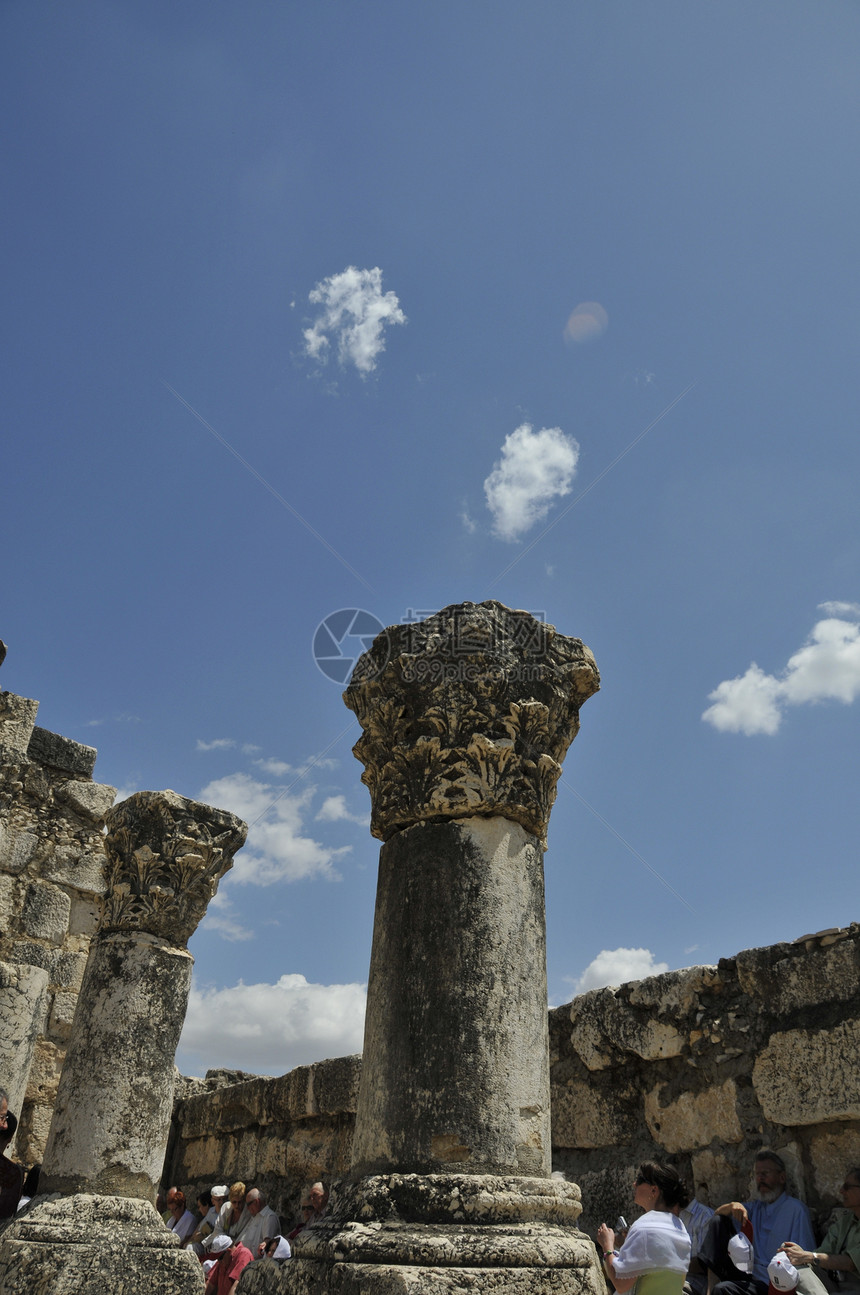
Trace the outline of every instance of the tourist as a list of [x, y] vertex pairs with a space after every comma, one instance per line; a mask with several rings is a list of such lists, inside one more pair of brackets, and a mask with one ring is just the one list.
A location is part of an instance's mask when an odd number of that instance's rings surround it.
[[[223, 1201], [219, 1201], [219, 1206], [216, 1207], [211, 1190], [205, 1190], [197, 1197], [197, 1207], [199, 1218], [198, 1224], [186, 1243], [187, 1247], [199, 1253], [196, 1248], [213, 1230], [218, 1216], [218, 1209]], [[226, 1186], [223, 1191], [226, 1199]]]
[[14, 1136], [17, 1128], [17, 1118], [8, 1108], [8, 1103], [0, 1125], [0, 1219], [9, 1218], [15, 1214], [22, 1194], [25, 1172], [23, 1168], [6, 1157], [6, 1151]]
[[840, 1190], [844, 1206], [828, 1229], [818, 1249], [814, 1251], [790, 1241], [783, 1243], [781, 1249], [798, 1270], [798, 1290], [804, 1295], [827, 1295], [828, 1291], [860, 1292], [860, 1167], [848, 1170]]
[[321, 1181], [317, 1181], [311, 1187], [308, 1194], [309, 1201], [313, 1211], [313, 1215], [308, 1226], [312, 1226], [324, 1218], [327, 1212], [328, 1200], [328, 1192]]
[[[709, 1271], [709, 1292], [714, 1295], [766, 1295], [769, 1284], [768, 1265], [784, 1242], [794, 1242], [805, 1251], [813, 1251], [814, 1241], [808, 1208], [801, 1201], [785, 1193], [786, 1173], [784, 1161], [773, 1151], [763, 1149], [755, 1156], [754, 1175], [758, 1197], [744, 1203], [734, 1201], [718, 1206], [698, 1255]], [[752, 1241], [752, 1271], [745, 1271], [736, 1265], [729, 1251], [729, 1242], [741, 1232]]]
[[167, 1205], [171, 1218], [167, 1225], [169, 1229], [177, 1235], [182, 1244], [190, 1237], [194, 1230], [196, 1221], [195, 1216], [187, 1207], [185, 1194], [177, 1187], [170, 1187], [167, 1196]]
[[247, 1194], [245, 1202], [245, 1210], [238, 1229], [233, 1235], [235, 1239], [240, 1240], [256, 1257], [261, 1242], [268, 1240], [279, 1232], [280, 1224], [278, 1216], [267, 1204], [265, 1195], [257, 1188], [252, 1188]]
[[597, 1230], [597, 1241], [604, 1251], [605, 1272], [616, 1291], [621, 1295], [637, 1286], [637, 1295], [681, 1295], [691, 1256], [690, 1237], [674, 1210], [687, 1205], [687, 1193], [676, 1171], [670, 1167], [646, 1161], [639, 1167], [634, 1186], [634, 1201], [645, 1213], [631, 1225], [621, 1249], [615, 1250], [615, 1232], [604, 1223]]
[[237, 1233], [244, 1215], [244, 1204], [246, 1192], [246, 1184], [238, 1180], [230, 1187], [229, 1196], [220, 1209], [218, 1219], [209, 1237], [205, 1238], [201, 1244], [207, 1253], [213, 1253], [212, 1247], [215, 1237], [227, 1234], [232, 1239]]
[[207, 1277], [204, 1295], [234, 1295], [241, 1275], [245, 1268], [252, 1260], [251, 1252], [240, 1241], [235, 1241], [225, 1232], [214, 1238], [212, 1242], [211, 1253], [216, 1260]]
[[7, 1091], [0, 1086], [0, 1129], [6, 1129], [8, 1110], [8, 1102], [9, 1100]]
[[287, 1234], [288, 1241], [293, 1241], [303, 1229], [307, 1227], [313, 1216], [314, 1210], [309, 1200], [302, 1203], [300, 1208], [301, 1220], [295, 1228]]

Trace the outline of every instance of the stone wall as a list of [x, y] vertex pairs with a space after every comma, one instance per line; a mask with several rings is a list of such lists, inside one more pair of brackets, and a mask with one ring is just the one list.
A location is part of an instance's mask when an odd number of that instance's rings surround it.
[[22, 1117], [12, 1155], [26, 1165], [41, 1160], [63, 1059], [91, 938], [97, 926], [101, 896], [104, 890], [101, 825], [116, 795], [115, 789], [92, 781], [96, 750], [35, 726], [38, 702], [0, 691], [0, 1015], [3, 1025], [0, 1047], [0, 1083], [10, 1092], [10, 1108]]
[[[839, 1199], [837, 1190], [846, 1167], [860, 1164], [860, 925], [748, 951], [709, 967], [696, 967], [585, 994], [550, 1013], [553, 1165], [582, 1187], [584, 1209], [581, 1226], [592, 1233], [602, 1218], [612, 1222], [620, 1211], [632, 1218], [632, 1168], [644, 1158], [669, 1158], [691, 1179], [700, 1198], [712, 1204], [747, 1196], [755, 1151], [765, 1144], [778, 1150], [789, 1166], [793, 1186], [821, 1221]], [[357, 1056], [303, 1067], [279, 1079], [255, 1079], [179, 1099], [165, 1178], [190, 1190], [238, 1178], [267, 1188], [275, 1208], [289, 1219], [309, 1181], [340, 1176], [348, 1166], [360, 1062]]]

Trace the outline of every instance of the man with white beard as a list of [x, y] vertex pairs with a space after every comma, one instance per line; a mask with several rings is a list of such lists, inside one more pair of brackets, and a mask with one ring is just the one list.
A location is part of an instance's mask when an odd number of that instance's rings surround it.
[[[794, 1242], [808, 1252], [815, 1248], [809, 1212], [804, 1203], [785, 1193], [786, 1177], [785, 1164], [775, 1152], [763, 1149], [756, 1156], [754, 1171], [757, 1197], [745, 1203], [732, 1201], [718, 1207], [698, 1256], [708, 1269], [708, 1295], [766, 1295], [769, 1283], [768, 1264], [784, 1243]], [[751, 1272], [738, 1269], [729, 1257], [728, 1244], [732, 1237], [743, 1231], [748, 1235], [750, 1227], [752, 1231], [753, 1264]]]

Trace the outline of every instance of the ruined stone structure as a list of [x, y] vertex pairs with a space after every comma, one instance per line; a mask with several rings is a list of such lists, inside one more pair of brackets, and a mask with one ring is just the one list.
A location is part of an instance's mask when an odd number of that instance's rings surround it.
[[13, 1153], [23, 1163], [41, 1161], [91, 937], [97, 928], [100, 901], [105, 889], [101, 831], [105, 816], [114, 799], [116, 789], [91, 780], [97, 751], [35, 725], [39, 702], [0, 691], [0, 1011], [4, 1026], [0, 1043], [0, 1068], [10, 1091], [10, 1107], [21, 1117]]
[[361, 1076], [350, 1170], [327, 1219], [297, 1237], [295, 1256], [284, 1272], [283, 1289], [299, 1293], [481, 1290], [599, 1292], [603, 1285], [592, 1244], [573, 1227], [582, 1208], [577, 1187], [550, 1179], [549, 1081], [542, 848], [563, 756], [577, 731], [579, 707], [600, 685], [594, 660], [583, 644], [497, 603], [451, 606], [420, 624], [391, 627], [357, 663], [344, 699], [363, 727], [356, 748], [372, 798], [372, 832], [382, 840]]
[[129, 1291], [144, 1282], [165, 1295], [183, 1295], [203, 1289], [202, 1274], [196, 1257], [179, 1249], [177, 1239], [166, 1231], [153, 1206], [167, 1142], [173, 1091], [173, 1061], [186, 1010], [193, 963], [186, 946], [218, 884], [245, 839], [247, 827], [233, 815], [166, 792], [137, 792], [108, 813], [104, 868], [106, 892], [82, 984], [48, 1140], [39, 1194], [24, 1215], [11, 1221], [0, 1236], [0, 1287], [5, 1295], [31, 1295], [42, 1288], [58, 1295]]
[[[738, 954], [715, 965], [671, 972], [611, 989], [594, 990], [550, 1012], [552, 1161], [583, 1191], [582, 1227], [592, 1235], [600, 1221], [630, 1214], [631, 1168], [646, 1158], [672, 1158], [707, 1204], [746, 1198], [755, 1151], [765, 1144], [778, 1150], [788, 1164], [792, 1183], [821, 1224], [838, 1201], [845, 1168], [860, 1163], [860, 1077], [856, 1063], [860, 1041], [860, 924]], [[164, 1177], [193, 1191], [221, 1177], [265, 1181], [274, 1206], [288, 1219], [295, 1215], [302, 1190], [315, 1178], [337, 1179], [349, 1171], [361, 1058], [346, 1058], [299, 1069], [278, 1080], [259, 1079], [188, 1097], [177, 1104], [174, 1153]]]

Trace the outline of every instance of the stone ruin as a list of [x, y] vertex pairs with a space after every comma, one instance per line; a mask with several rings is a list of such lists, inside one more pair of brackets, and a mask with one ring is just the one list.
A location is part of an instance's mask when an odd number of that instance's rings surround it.
[[[364, 729], [356, 748], [372, 798], [372, 831], [382, 840], [364, 1055], [303, 1067], [275, 1080], [226, 1074], [179, 1085], [164, 1173], [190, 1195], [218, 1176], [257, 1182], [284, 1216], [293, 1214], [301, 1188], [316, 1176], [341, 1179], [327, 1223], [306, 1236], [283, 1271], [260, 1269], [261, 1290], [345, 1292], [470, 1290], [604, 1292], [589, 1229], [629, 1205], [631, 1165], [669, 1153], [709, 1203], [743, 1195], [756, 1148], [768, 1143], [781, 1151], [812, 1209], [827, 1210], [846, 1164], [860, 1161], [860, 1084], [856, 1064], [860, 1011], [860, 927], [854, 926], [582, 997], [546, 1014], [542, 852], [561, 761], [578, 729], [578, 708], [599, 686], [594, 660], [584, 645], [497, 603], [451, 607], [424, 623], [390, 628], [360, 661], [344, 697]], [[21, 1077], [11, 1104], [25, 1102], [18, 1148], [39, 1148], [53, 1106], [41, 1197], [0, 1232], [0, 1293], [121, 1292], [146, 1279], [166, 1295], [203, 1288], [200, 1276], [151, 1208], [167, 1142], [173, 1054], [184, 1016], [190, 961], [185, 944], [245, 832], [238, 819], [168, 793], [140, 793], [108, 813], [114, 792], [91, 781], [95, 752], [35, 727], [36, 702], [0, 693], [0, 893], [5, 917], [0, 945], [5, 1073]], [[112, 1088], [92, 1058], [122, 1057]], [[83, 1229], [93, 1244], [69, 1246]], [[580, 1185], [550, 1177], [551, 1165]]]

